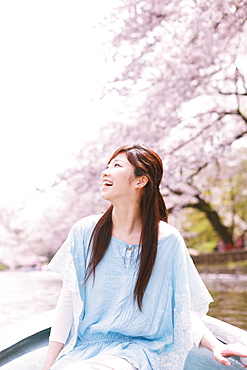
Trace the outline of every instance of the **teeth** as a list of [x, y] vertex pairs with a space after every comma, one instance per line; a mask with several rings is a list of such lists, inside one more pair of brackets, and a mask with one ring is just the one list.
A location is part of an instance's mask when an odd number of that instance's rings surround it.
[[112, 186], [114, 184], [108, 181], [104, 181], [103, 184], [104, 185], [108, 186]]

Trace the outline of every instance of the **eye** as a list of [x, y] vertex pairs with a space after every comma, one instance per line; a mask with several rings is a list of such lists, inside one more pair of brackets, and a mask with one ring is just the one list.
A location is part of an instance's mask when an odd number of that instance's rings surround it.
[[121, 167], [120, 164], [116, 163], [115, 162], [114, 167]]

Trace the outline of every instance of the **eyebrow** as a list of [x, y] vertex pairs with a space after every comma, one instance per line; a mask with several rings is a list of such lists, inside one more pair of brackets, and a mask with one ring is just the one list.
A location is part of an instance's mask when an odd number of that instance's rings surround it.
[[111, 161], [115, 162], [113, 161], [118, 161], [125, 162], [123, 160], [116, 158], [115, 158]]
[[128, 164], [128, 162], [118, 158], [113, 158], [111, 162], [113, 163], [117, 161], [119, 161], [125, 164]]

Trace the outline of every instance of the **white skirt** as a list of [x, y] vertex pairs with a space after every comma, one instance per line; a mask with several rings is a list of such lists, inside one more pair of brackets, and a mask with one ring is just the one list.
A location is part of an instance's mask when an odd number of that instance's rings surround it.
[[[86, 360], [76, 361], [72, 363], [61, 368], [61, 364], [59, 368], [65, 370], [137, 370], [130, 362], [124, 359], [117, 356], [104, 354], [101, 354]], [[55, 364], [52, 368], [52, 369], [56, 370], [56, 366]]]

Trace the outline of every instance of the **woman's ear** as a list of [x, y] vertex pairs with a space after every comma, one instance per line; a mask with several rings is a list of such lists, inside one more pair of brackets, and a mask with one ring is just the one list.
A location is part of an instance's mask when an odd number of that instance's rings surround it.
[[145, 187], [148, 182], [148, 178], [145, 176], [142, 176], [138, 177], [138, 179], [136, 183], [135, 188], [139, 189]]

